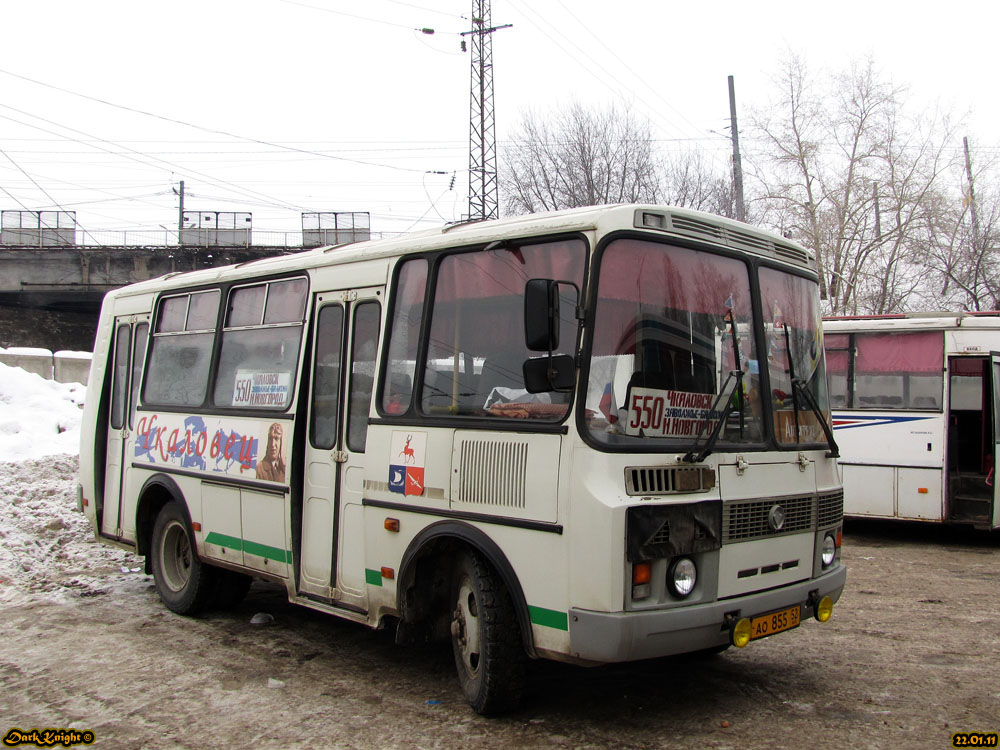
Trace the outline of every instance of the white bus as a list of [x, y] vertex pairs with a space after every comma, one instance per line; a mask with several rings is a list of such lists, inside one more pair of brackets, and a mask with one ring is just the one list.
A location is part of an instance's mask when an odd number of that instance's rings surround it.
[[110, 292], [102, 308], [87, 402], [81, 454], [81, 504], [99, 538], [143, 554], [165, 606], [182, 615], [239, 602], [253, 576], [282, 584], [295, 603], [374, 627], [395, 626], [397, 640], [451, 639], [462, 692], [476, 711], [491, 714], [517, 705], [529, 657], [591, 665], [726, 648], [794, 627], [807, 618], [828, 619], [846, 581], [840, 554], [843, 497], [832, 449], [815, 261], [806, 250], [781, 238], [715, 216], [658, 206], [617, 206], [450, 226], [397, 239], [367, 242], [159, 278]]
[[995, 494], [995, 459], [1000, 433], [1000, 314], [996, 313], [935, 313], [825, 319], [825, 341], [836, 439], [840, 446], [845, 496], [845, 514], [852, 516], [966, 524], [985, 529], [1000, 528], [1000, 507]]

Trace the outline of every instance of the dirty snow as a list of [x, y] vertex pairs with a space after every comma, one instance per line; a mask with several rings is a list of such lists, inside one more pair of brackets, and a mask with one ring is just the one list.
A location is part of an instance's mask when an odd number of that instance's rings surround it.
[[76, 495], [80, 423], [85, 387], [80, 384], [58, 384], [17, 368], [0, 364], [0, 604], [10, 604], [38, 598], [50, 599], [71, 596], [93, 596], [119, 584], [130, 585], [144, 579], [139, 558], [124, 551], [98, 544], [85, 517], [76, 508]]

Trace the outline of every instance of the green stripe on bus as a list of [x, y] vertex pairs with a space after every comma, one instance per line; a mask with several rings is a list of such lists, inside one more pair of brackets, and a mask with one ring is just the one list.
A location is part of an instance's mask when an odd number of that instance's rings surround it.
[[291, 552], [282, 549], [250, 541], [244, 540], [243, 545], [244, 552], [257, 556], [262, 557], [284, 563], [291, 563]]
[[290, 551], [226, 535], [216, 532], [212, 532], [207, 535], [205, 542], [247, 553], [283, 563], [291, 563], [292, 556]]
[[568, 631], [568, 617], [567, 613], [547, 609], [529, 605], [528, 609], [529, 613], [530, 621], [534, 624], [559, 630]]
[[380, 571], [369, 569], [365, 569], [366, 582], [371, 585], [382, 586], [382, 576]]
[[243, 539], [226, 535], [216, 532], [210, 532], [205, 539], [206, 543], [212, 544], [240, 551], [243, 549]]

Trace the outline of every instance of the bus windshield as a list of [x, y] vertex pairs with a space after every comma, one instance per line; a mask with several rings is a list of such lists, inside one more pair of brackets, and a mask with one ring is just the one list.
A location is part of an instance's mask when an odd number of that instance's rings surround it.
[[[756, 340], [749, 266], [740, 259], [638, 239], [618, 239], [609, 244], [602, 254], [584, 415], [590, 435], [597, 443], [625, 447], [658, 445], [661, 449], [683, 451], [701, 448], [715, 435], [719, 443], [763, 446], [768, 417], [779, 443], [816, 443], [825, 440], [817, 417], [799, 388], [807, 388], [822, 411], [828, 411], [817, 286], [813, 281], [769, 268], [760, 269], [766, 350]], [[768, 372], [771, 394], [761, 392], [761, 367]]]
[[622, 239], [611, 242], [602, 254], [586, 404], [590, 435], [597, 441], [613, 445], [634, 445], [650, 440], [675, 442], [677, 451], [705, 439], [719, 426], [719, 439], [725, 442], [757, 442], [762, 440], [758, 357], [752, 331], [752, 308], [748, 268], [743, 261], [705, 252], [634, 239]]

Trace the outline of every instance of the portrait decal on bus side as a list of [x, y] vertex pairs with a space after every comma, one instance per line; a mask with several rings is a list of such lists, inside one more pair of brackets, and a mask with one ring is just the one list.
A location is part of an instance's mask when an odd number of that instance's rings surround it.
[[265, 453], [264, 457], [257, 462], [256, 471], [256, 479], [284, 483], [286, 479], [286, 465], [283, 448], [283, 426], [279, 423], [272, 423], [268, 429]]

